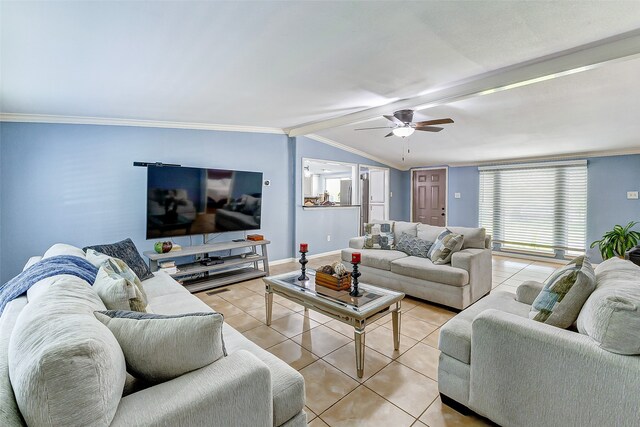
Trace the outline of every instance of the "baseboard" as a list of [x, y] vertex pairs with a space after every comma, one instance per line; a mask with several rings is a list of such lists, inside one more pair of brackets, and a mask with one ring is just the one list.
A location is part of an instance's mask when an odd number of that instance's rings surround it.
[[269, 265], [272, 266], [283, 264], [296, 261], [296, 259], [292, 258], [283, 258], [285, 259], [281, 259], [273, 261], [269, 261]]

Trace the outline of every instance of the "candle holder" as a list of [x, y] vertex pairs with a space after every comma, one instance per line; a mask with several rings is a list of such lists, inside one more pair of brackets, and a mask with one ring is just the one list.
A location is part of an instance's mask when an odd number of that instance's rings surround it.
[[353, 297], [359, 297], [363, 295], [363, 294], [358, 288], [358, 279], [361, 275], [361, 274], [358, 270], [358, 263], [356, 262], [352, 262], [353, 270], [351, 274], [353, 281], [353, 287], [349, 295]]
[[306, 251], [300, 251], [301, 255], [299, 262], [301, 265], [301, 274], [298, 278], [298, 281], [305, 281], [309, 279], [306, 275], [306, 263], [307, 265], [308, 261], [306, 258]]

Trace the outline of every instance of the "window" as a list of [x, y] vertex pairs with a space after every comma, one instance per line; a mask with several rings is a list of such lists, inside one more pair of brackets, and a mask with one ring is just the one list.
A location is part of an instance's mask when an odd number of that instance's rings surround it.
[[555, 162], [521, 165], [480, 167], [480, 206], [479, 211], [480, 223], [493, 237], [494, 242], [501, 244], [502, 249], [554, 255], [556, 250], [562, 250], [567, 255], [584, 254], [586, 243], [587, 179], [587, 161], [574, 161], [572, 162]]

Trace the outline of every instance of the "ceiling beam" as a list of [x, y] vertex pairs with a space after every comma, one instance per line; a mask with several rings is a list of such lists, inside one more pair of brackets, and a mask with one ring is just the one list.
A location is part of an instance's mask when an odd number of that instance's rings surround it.
[[640, 29], [624, 33], [574, 48], [479, 75], [449, 84], [445, 87], [422, 95], [393, 102], [388, 104], [325, 120], [303, 124], [284, 129], [287, 134], [292, 137], [314, 133], [327, 129], [374, 119], [401, 109], [411, 108], [421, 110], [473, 97], [494, 93], [592, 69], [608, 63], [631, 59], [640, 56]]

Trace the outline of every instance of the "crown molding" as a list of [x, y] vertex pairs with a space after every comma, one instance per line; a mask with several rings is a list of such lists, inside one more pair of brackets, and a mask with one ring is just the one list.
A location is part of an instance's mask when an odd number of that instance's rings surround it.
[[[593, 151], [578, 153], [574, 153], [558, 155], [542, 156], [515, 158], [497, 161], [469, 162], [453, 162], [445, 164], [451, 167], [489, 166], [495, 166], [525, 163], [539, 161], [562, 161], [580, 159], [585, 159], [599, 157], [607, 157], [629, 155], [636, 155], [640, 154], [640, 146], [632, 148], [616, 150]], [[437, 163], [432, 165], [428, 164], [424, 164], [425, 167], [442, 166], [442, 163]], [[417, 169], [420, 167], [413, 167], [410, 169]]]
[[208, 123], [163, 121], [130, 119], [75, 116], [46, 115], [32, 114], [0, 113], [0, 122], [18, 122], [39, 123], [95, 125], [164, 128], [220, 131], [237, 132], [263, 133], [274, 134], [285, 134], [281, 128], [252, 126], [213, 124]]
[[396, 169], [403, 171], [409, 170], [409, 166], [397, 164], [370, 154], [360, 150], [325, 137], [315, 134], [308, 134], [303, 136], [308, 138], [337, 148], [366, 158]]

